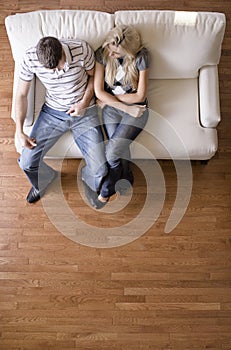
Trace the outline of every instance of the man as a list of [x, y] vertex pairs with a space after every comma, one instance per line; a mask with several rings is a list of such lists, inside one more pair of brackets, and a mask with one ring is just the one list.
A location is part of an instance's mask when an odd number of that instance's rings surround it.
[[[107, 173], [103, 142], [103, 138], [97, 113], [97, 109], [94, 103], [94, 96], [93, 83], [95, 59], [93, 49], [83, 40], [59, 40], [53, 37], [43, 37], [36, 46], [27, 50], [21, 66], [19, 82], [16, 99], [16, 132], [23, 148], [19, 164], [27, 176], [32, 186], [27, 197], [28, 203], [33, 203], [39, 200], [45, 192], [48, 186], [56, 176], [56, 171], [49, 166], [42, 159], [47, 152], [66, 131], [71, 130], [75, 141], [82, 153], [86, 164], [82, 169], [82, 178], [84, 182], [87, 194], [98, 192], [102, 179]], [[40, 79], [46, 89], [46, 95], [45, 102], [29, 137], [22, 131], [27, 109], [27, 97], [34, 74]]]

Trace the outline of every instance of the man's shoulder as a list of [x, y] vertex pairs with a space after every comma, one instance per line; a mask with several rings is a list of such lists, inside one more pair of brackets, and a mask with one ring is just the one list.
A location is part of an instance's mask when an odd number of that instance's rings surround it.
[[68, 45], [71, 48], [79, 47], [84, 46], [89, 44], [85, 41], [81, 39], [76, 39], [72, 38], [74, 39], [60, 39], [61, 43]]
[[35, 55], [36, 53], [36, 47], [32, 46], [32, 47], [27, 48], [25, 52], [26, 55]]
[[29, 63], [29, 62], [32, 63], [35, 61], [38, 61], [38, 55], [37, 57], [36, 47], [29, 47], [31, 48], [27, 48], [25, 51], [24, 56], [24, 60]]

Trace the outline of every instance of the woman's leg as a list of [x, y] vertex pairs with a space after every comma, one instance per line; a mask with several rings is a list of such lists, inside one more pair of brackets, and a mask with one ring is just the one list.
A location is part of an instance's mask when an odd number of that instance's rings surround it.
[[129, 148], [131, 143], [138, 135], [141, 132], [147, 121], [148, 115], [148, 110], [146, 110], [140, 118], [135, 118], [112, 107], [106, 106], [103, 111], [103, 117], [107, 134], [108, 134], [109, 139], [108, 143], [106, 147], [106, 155], [107, 161], [109, 165], [109, 172], [104, 181], [101, 189], [100, 193], [102, 197], [108, 197], [115, 193], [115, 188], [116, 182], [122, 178], [124, 178], [133, 182], [133, 176], [130, 170], [129, 164], [130, 160], [130, 150]]

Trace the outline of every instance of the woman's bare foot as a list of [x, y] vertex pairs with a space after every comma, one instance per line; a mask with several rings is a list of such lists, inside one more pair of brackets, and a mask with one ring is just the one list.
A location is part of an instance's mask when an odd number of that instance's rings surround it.
[[107, 203], [109, 199], [109, 197], [102, 197], [101, 194], [99, 194], [98, 199], [99, 201], [103, 203]]

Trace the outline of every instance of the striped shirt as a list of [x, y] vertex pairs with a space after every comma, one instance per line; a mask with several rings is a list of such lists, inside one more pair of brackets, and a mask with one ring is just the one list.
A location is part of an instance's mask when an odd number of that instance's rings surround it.
[[66, 62], [63, 69], [59, 71], [56, 69], [55, 71], [45, 68], [39, 61], [36, 52], [36, 47], [33, 47], [27, 50], [23, 59], [19, 76], [23, 81], [31, 81], [35, 74], [42, 82], [46, 89], [46, 94], [45, 103], [52, 108], [61, 111], [67, 111], [73, 104], [78, 102], [82, 99], [86, 89], [88, 80], [88, 76], [87, 71], [93, 69], [95, 63], [94, 52], [86, 41], [72, 39], [74, 40], [60, 40], [64, 51], [66, 55]]

